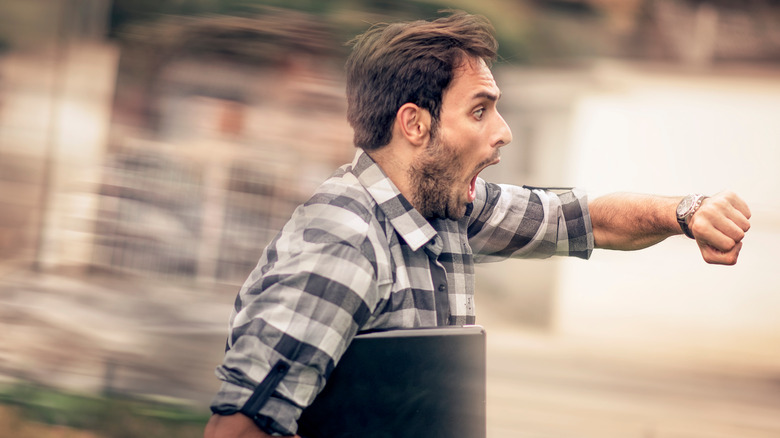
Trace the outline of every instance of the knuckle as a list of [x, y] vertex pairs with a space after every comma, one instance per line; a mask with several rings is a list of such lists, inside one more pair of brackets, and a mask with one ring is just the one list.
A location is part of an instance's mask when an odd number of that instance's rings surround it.
[[731, 205], [730, 199], [726, 197], [719, 197], [714, 199], [712, 205], [721, 209], [725, 208]]
[[737, 200], [737, 196], [735, 192], [729, 190], [721, 192], [717, 195], [717, 199], [721, 199], [731, 201]]

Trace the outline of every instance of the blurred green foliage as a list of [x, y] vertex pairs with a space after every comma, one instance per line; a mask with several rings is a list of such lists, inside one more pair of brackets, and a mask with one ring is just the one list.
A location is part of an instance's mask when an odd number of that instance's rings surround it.
[[133, 26], [149, 24], [174, 16], [220, 15], [241, 16], [251, 16], [264, 13], [272, 8], [296, 11], [319, 17], [323, 24], [334, 31], [334, 37], [341, 43], [345, 43], [364, 31], [374, 23], [384, 21], [395, 21], [437, 18], [445, 9], [464, 9], [468, 12], [487, 16], [495, 24], [501, 57], [510, 62], [525, 62], [534, 51], [529, 47], [535, 43], [533, 29], [533, 17], [523, 15], [528, 9], [524, 7], [525, 1], [487, 0], [463, 6], [453, 6], [452, 2], [441, 0], [220, 0], [186, 0], [161, 2], [152, 0], [115, 0], [110, 19], [110, 37], [122, 40], [125, 30]]
[[[585, 2], [574, 5], [567, 1], [511, 0], [454, 1], [449, 0], [164, 0], [88, 0], [94, 2], [106, 1], [103, 7], [94, 10], [106, 14], [105, 33], [108, 38], [124, 43], [128, 34], [136, 36], [139, 30], [147, 29], [152, 37], [161, 31], [157, 27], [177, 26], [174, 18], [213, 17], [258, 17], [274, 9], [300, 12], [308, 15], [332, 31], [335, 45], [342, 45], [377, 22], [436, 18], [443, 9], [461, 9], [488, 17], [495, 26], [501, 59], [510, 63], [533, 63], [548, 60], [580, 59], [584, 56], [611, 52], [616, 43], [613, 35], [606, 31], [603, 11]], [[46, 0], [33, 2], [0, 2], [0, 49], [35, 49], [60, 40], [61, 34], [75, 33], [73, 27], [79, 0]]]
[[[93, 432], [99, 436], [113, 438], [168, 438], [200, 436], [211, 413], [196, 410], [186, 405], [133, 398], [125, 396], [109, 396], [105, 397], [77, 394], [24, 383], [0, 387], [0, 404], [12, 409], [21, 415], [21, 419], [28, 422], [60, 426]], [[9, 424], [0, 424], [0, 428], [11, 434], [14, 432]], [[22, 429], [22, 425], [18, 424], [12, 427]]]

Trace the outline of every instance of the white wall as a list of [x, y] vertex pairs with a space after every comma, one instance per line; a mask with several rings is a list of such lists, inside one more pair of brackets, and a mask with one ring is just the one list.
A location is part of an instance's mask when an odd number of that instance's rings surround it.
[[683, 237], [672, 238], [651, 249], [633, 253], [596, 251], [590, 261], [563, 260], [559, 272], [558, 332], [567, 335], [641, 343], [693, 347], [712, 352], [759, 354], [774, 352], [780, 335], [780, 263], [776, 254], [780, 238], [780, 72], [762, 72], [704, 75], [612, 67], [597, 72], [602, 87], [580, 97], [576, 104], [569, 165], [575, 184], [595, 195], [616, 191], [633, 191], [677, 195], [693, 192], [713, 193], [726, 189], [734, 190], [748, 202], [754, 215], [737, 267], [710, 266], [701, 261], [696, 244]]

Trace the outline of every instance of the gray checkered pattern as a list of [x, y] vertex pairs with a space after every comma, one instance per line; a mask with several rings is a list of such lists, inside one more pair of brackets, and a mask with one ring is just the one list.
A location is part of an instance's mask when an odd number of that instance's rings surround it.
[[594, 245], [586, 197], [577, 191], [556, 192], [488, 183], [478, 178], [477, 198], [461, 221], [443, 220], [426, 221], [409, 203], [368, 155], [359, 150], [353, 162], [339, 169], [294, 215], [268, 247], [238, 295], [230, 322], [231, 331], [223, 364], [216, 371], [223, 384], [212, 405], [214, 413], [231, 414], [240, 411], [252, 417], [268, 433], [294, 434], [301, 410], [312, 402], [354, 336], [365, 330], [471, 324], [475, 322], [474, 289], [474, 263], [501, 260], [510, 257], [546, 258], [556, 254], [588, 258]]

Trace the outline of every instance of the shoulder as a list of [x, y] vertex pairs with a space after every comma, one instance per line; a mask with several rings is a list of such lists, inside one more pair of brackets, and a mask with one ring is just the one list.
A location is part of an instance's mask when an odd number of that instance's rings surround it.
[[306, 202], [298, 207], [278, 235], [266, 248], [260, 262], [262, 275], [273, 270], [286, 270], [288, 266], [294, 266], [294, 270], [328, 265], [329, 261], [338, 260], [362, 267], [378, 278], [388, 277], [387, 239], [384, 235], [383, 226], [377, 215], [376, 204], [350, 173], [343, 174], [338, 172], [322, 184]]
[[376, 222], [376, 205], [373, 199], [353, 175], [342, 168], [317, 188], [311, 197], [295, 211], [290, 221], [285, 227], [284, 233], [293, 238], [302, 239], [304, 244], [342, 243], [358, 248], [362, 247], [368, 235], [372, 233], [372, 228]]

